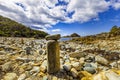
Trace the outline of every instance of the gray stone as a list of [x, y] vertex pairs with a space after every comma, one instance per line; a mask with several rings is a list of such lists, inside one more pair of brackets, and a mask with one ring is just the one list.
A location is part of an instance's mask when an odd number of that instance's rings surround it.
[[93, 67], [85, 67], [82, 69], [88, 72], [93, 74], [96, 73], [96, 69]]
[[46, 36], [46, 40], [58, 40], [62, 37], [61, 36], [60, 34], [56, 34], [54, 35], [50, 35]]
[[60, 49], [59, 46], [59, 42], [54, 40], [49, 40], [47, 44], [47, 60], [48, 64], [47, 69], [48, 73], [54, 73], [59, 71], [60, 69], [60, 51], [59, 53]]
[[91, 63], [88, 63], [84, 64], [83, 70], [87, 71], [88, 72], [94, 74], [92, 73], [96, 73], [97, 64]]

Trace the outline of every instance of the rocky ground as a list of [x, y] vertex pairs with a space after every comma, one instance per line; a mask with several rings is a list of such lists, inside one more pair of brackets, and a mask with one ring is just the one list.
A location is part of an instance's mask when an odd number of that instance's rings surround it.
[[47, 64], [46, 47], [46, 43], [47, 41], [42, 39], [40, 40], [29, 38], [10, 38], [0, 37], [0, 80], [120, 80], [120, 39], [114, 40], [103, 40], [97, 41], [93, 44], [86, 45], [79, 42], [67, 42], [69, 41], [64, 42], [60, 42], [60, 60], [61, 68], [60, 72], [59, 72], [55, 74], [47, 74]]

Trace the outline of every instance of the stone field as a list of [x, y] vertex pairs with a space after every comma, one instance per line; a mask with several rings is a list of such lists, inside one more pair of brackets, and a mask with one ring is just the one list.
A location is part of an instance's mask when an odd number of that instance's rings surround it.
[[60, 42], [59, 43], [60, 35], [52, 35], [54, 36], [50, 36], [46, 37], [46, 41], [45, 39], [41, 39], [25, 38], [0, 37], [0, 80], [120, 80], [120, 39], [116, 40], [108, 40], [96, 41], [96, 43], [92, 44], [83, 44], [79, 42], [62, 41]]

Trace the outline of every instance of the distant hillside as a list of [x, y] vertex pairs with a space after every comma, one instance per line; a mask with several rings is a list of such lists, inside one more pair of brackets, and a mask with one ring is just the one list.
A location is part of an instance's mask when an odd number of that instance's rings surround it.
[[42, 31], [34, 30], [19, 23], [12, 20], [8, 18], [6, 18], [2, 16], [0, 16], [0, 36], [9, 37], [30, 37], [39, 38], [43, 38], [47, 35], [49, 34]]
[[67, 37], [80, 37], [80, 35], [76, 33], [72, 33], [71, 35], [63, 36], [64, 38]]
[[115, 25], [116, 26], [113, 26], [109, 32], [103, 32], [99, 34], [86, 36], [78, 38], [72, 39], [72, 41], [79, 41], [83, 43], [87, 43], [88, 44], [93, 42], [97, 40], [109, 40], [113, 39], [118, 38], [120, 37], [120, 27], [119, 27]]

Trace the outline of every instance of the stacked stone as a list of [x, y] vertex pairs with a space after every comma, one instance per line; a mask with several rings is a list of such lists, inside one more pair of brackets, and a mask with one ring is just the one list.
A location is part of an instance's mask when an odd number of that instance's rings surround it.
[[48, 65], [47, 68], [47, 72], [51, 74], [51, 73], [55, 73], [59, 71], [60, 71], [60, 53], [59, 42], [58, 41], [60, 38], [61, 37], [60, 34], [55, 34], [57, 35], [50, 35], [46, 36], [46, 40], [48, 40], [47, 45], [47, 61]]

